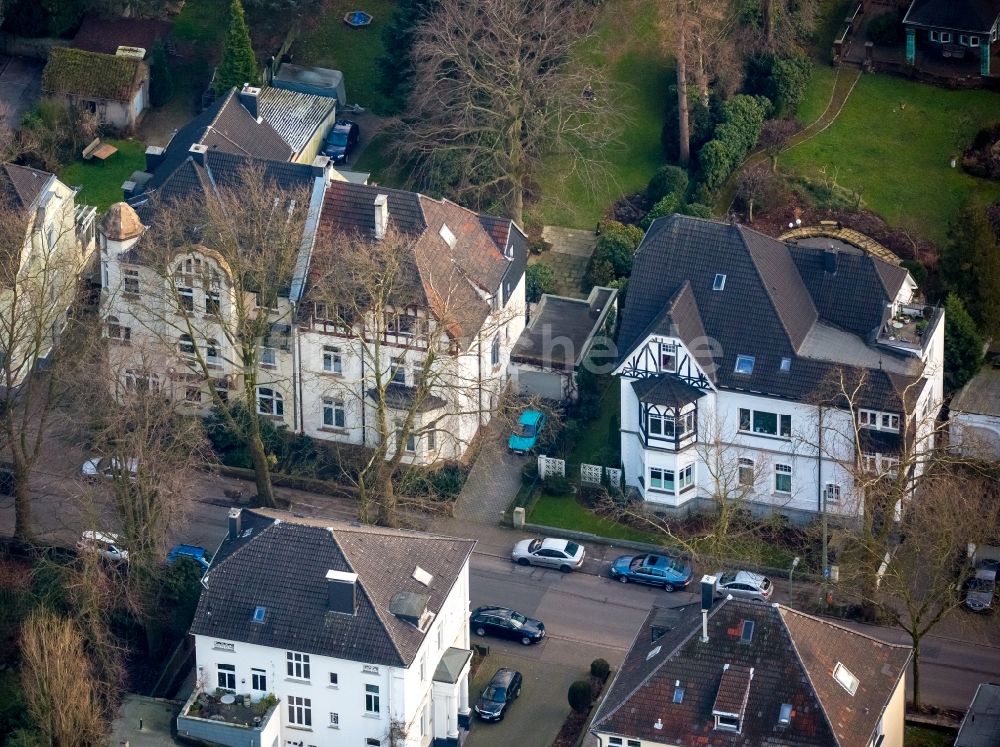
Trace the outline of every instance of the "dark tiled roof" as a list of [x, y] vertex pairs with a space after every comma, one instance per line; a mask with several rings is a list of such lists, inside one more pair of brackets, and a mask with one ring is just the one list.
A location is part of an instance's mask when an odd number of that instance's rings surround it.
[[[918, 378], [880, 369], [864, 369], [847, 360], [825, 359], [800, 355], [809, 337], [824, 323], [857, 334], [868, 325], [866, 339], [880, 319], [891, 290], [898, 289], [906, 276], [903, 268], [884, 268], [882, 262], [868, 256], [840, 255], [841, 277], [825, 278], [820, 274], [824, 250], [794, 247], [741, 226], [676, 215], [654, 221], [636, 254], [618, 336], [618, 348], [622, 362], [651, 334], [675, 335], [691, 345], [698, 364], [719, 387], [802, 401], [814, 396], [837, 371], [866, 376], [860, 404], [888, 405]], [[740, 354], [755, 358], [752, 375], [735, 373], [735, 363]], [[717, 274], [726, 276], [722, 290], [712, 290]], [[780, 371], [783, 358], [790, 359], [790, 371]], [[885, 351], [886, 368], [893, 354]]]
[[[911, 656], [909, 647], [886, 644], [825, 621], [774, 605], [732, 599], [719, 602], [708, 616], [708, 643], [702, 643], [698, 604], [674, 610], [673, 619], [663, 624], [663, 611], [655, 607], [644, 622], [592, 723], [593, 730], [636, 739], [687, 746], [717, 744], [756, 747], [760, 745], [807, 747], [832, 746], [853, 747], [868, 743]], [[740, 734], [716, 730], [712, 710], [720, 705], [737, 713], [744, 696], [747, 700]], [[862, 681], [852, 699], [832, 675], [838, 660]], [[778, 720], [782, 704], [792, 705], [791, 723], [782, 726]], [[754, 623], [749, 642], [744, 640], [744, 620]], [[677, 688], [684, 690], [680, 703], [674, 702]]]
[[640, 402], [676, 407], [693, 402], [706, 393], [702, 390], [689, 384], [674, 376], [668, 375], [662, 375], [633, 381], [632, 386]]
[[32, 207], [40, 195], [42, 190], [52, 177], [51, 173], [28, 167], [4, 162], [0, 167], [0, 191], [18, 207], [28, 209]]
[[129, 46], [147, 49], [147, 57], [157, 42], [167, 38], [172, 24], [164, 20], [131, 18], [103, 19], [92, 16], [87, 16], [73, 40], [73, 46], [79, 49], [112, 55], [116, 52], [119, 46]]
[[580, 363], [588, 351], [588, 343], [606, 318], [618, 291], [610, 288], [598, 287], [593, 289], [588, 300], [576, 299], [544, 294], [529, 323], [518, 339], [511, 353], [512, 360], [569, 370]]
[[[277, 648], [389, 666], [410, 666], [426, 634], [388, 612], [393, 598], [399, 591], [429, 595], [428, 609], [437, 615], [471, 554], [475, 542], [420, 533], [350, 525], [343, 522], [301, 519], [276, 511], [242, 511], [242, 526], [253, 528], [249, 537], [224, 541], [210, 568], [190, 633]], [[329, 570], [357, 573], [356, 615], [329, 612], [326, 575]], [[411, 577], [417, 565], [432, 575], [429, 587]], [[252, 622], [256, 607], [265, 607], [264, 623]]]
[[938, 28], [985, 33], [990, 32], [1000, 16], [1000, 0], [914, 0], [910, 6], [903, 23], [932, 28]]
[[141, 60], [63, 47], [54, 47], [50, 50], [48, 63], [44, 69], [42, 85], [44, 91], [50, 93], [71, 94], [86, 98], [119, 101], [130, 101], [146, 76], [148, 68]]
[[325, 230], [374, 237], [375, 227], [375, 216], [374, 203], [379, 194], [385, 194], [387, 198], [390, 224], [400, 233], [418, 235], [427, 229], [427, 225], [416, 193], [370, 185], [363, 185], [346, 182], [334, 181], [328, 185], [320, 220], [320, 227]]

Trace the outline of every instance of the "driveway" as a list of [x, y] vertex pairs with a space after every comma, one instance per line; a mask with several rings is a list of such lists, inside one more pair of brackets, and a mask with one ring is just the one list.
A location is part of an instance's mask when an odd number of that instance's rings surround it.
[[24, 112], [31, 107], [40, 96], [42, 72], [44, 66], [42, 62], [25, 58], [0, 56], [0, 129], [15, 129], [19, 126]]

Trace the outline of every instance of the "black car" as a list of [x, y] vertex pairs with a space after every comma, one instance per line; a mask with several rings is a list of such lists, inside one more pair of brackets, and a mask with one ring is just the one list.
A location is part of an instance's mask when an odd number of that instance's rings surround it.
[[338, 120], [328, 133], [321, 154], [328, 156], [334, 164], [345, 163], [358, 142], [359, 136], [359, 128], [355, 122], [348, 120]]
[[540, 641], [545, 635], [545, 625], [540, 621], [529, 618], [511, 609], [499, 607], [480, 607], [473, 612], [470, 618], [470, 627], [475, 634], [480, 636], [491, 635], [519, 640], [522, 644], [527, 645]]
[[499, 668], [493, 676], [474, 707], [476, 712], [483, 720], [492, 721], [499, 721], [503, 719], [509, 705], [519, 696], [522, 683], [522, 676], [520, 672], [507, 668]]

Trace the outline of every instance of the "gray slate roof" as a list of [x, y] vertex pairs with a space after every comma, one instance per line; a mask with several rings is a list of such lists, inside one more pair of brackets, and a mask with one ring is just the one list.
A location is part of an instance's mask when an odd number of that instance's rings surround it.
[[685, 382], [674, 376], [662, 375], [633, 381], [632, 386], [640, 402], [677, 407], [693, 402], [705, 395], [704, 391]]
[[1000, 417], [1000, 368], [992, 368], [987, 362], [979, 373], [965, 385], [961, 391], [954, 398], [950, 407], [951, 412], [958, 412]]
[[[784, 607], [728, 598], [717, 604], [709, 614], [707, 644], [701, 642], [700, 608], [697, 603], [666, 610], [654, 607], [644, 622], [594, 718], [592, 730], [635, 739], [689, 746], [713, 744], [780, 747], [854, 747], [868, 743], [896, 686], [909, 664], [910, 647], [885, 643], [817, 618]], [[715, 731], [712, 710], [719, 702], [721, 684], [745, 686], [747, 677], [731, 677], [724, 683], [725, 664], [743, 675], [754, 669], [748, 690], [726, 690], [723, 700], [747, 698], [741, 734]], [[856, 693], [852, 696], [831, 676], [838, 660], [860, 679]], [[779, 725], [778, 718], [783, 703], [793, 705], [790, 725]], [[744, 620], [754, 623], [749, 643], [742, 641]], [[685, 690], [680, 703], [673, 702], [677, 686]]]
[[928, 28], [937, 28], [986, 34], [991, 31], [1000, 16], [1000, 0], [913, 0], [902, 23]]
[[336, 109], [336, 98], [303, 93], [271, 87], [267, 87], [260, 92], [258, 103], [260, 115], [296, 154], [302, 151], [317, 131], [327, 120]]
[[511, 354], [512, 360], [560, 369], [569, 370], [580, 364], [589, 351], [593, 335], [600, 330], [605, 322], [617, 296], [616, 288], [594, 287], [586, 300], [543, 294], [527, 326], [515, 344]]
[[990, 683], [980, 683], [967, 712], [963, 719], [954, 747], [996, 747], [1000, 742], [1000, 684]]
[[23, 209], [31, 209], [46, 185], [53, 177], [51, 173], [28, 167], [10, 163], [1, 163], [0, 168], [0, 193], [7, 199], [11, 200], [14, 206]]
[[[243, 537], [224, 540], [205, 578], [205, 586], [190, 630], [192, 634], [400, 668], [411, 665], [426, 634], [388, 612], [393, 598], [399, 592], [429, 594], [428, 609], [437, 615], [472, 553], [475, 541], [326, 520], [301, 519], [279, 511], [242, 510]], [[354, 616], [329, 612], [326, 575], [329, 570], [357, 573], [357, 611]], [[418, 565], [434, 577], [426, 587], [411, 576]], [[266, 608], [263, 623], [252, 622], [257, 606]]]
[[[859, 404], [876, 403], [880, 406], [899, 404], [901, 391], [918, 379], [919, 360], [908, 358], [898, 365], [859, 366], [857, 356], [838, 360], [838, 350], [824, 350], [824, 356], [812, 356], [810, 340], [819, 328], [835, 326], [855, 335], [856, 340], [876, 361], [904, 359], [893, 352], [869, 346], [885, 307], [905, 278], [905, 271], [865, 255], [839, 254], [837, 274], [822, 276], [823, 250], [792, 246], [739, 225], [675, 215], [655, 220], [637, 250], [618, 335], [619, 361], [623, 361], [651, 334], [676, 335], [693, 346], [697, 361], [717, 386], [801, 401], [813, 396], [836, 370], [865, 371], [866, 382]], [[736, 374], [735, 363], [740, 354], [754, 357], [753, 374]], [[713, 290], [715, 276], [726, 275], [723, 290]], [[791, 359], [790, 372], [781, 372], [782, 358]]]

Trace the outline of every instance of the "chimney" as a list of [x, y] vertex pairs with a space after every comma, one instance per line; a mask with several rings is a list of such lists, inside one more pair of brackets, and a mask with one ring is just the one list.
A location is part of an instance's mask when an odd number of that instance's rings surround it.
[[328, 592], [328, 611], [354, 616], [356, 612], [356, 591], [357, 573], [328, 570], [326, 575]]
[[238, 95], [240, 102], [255, 120], [259, 117], [259, 96], [262, 90], [257, 87], [253, 87], [248, 84], [244, 84], [243, 88]]
[[195, 143], [190, 146], [189, 153], [194, 162], [202, 166], [206, 166], [206, 155], [208, 148], [203, 144], [199, 143]]
[[837, 272], [838, 260], [838, 253], [836, 249], [832, 244], [828, 249], [824, 251], [824, 271], [829, 274], [834, 274]]
[[163, 162], [165, 155], [165, 148], [156, 146], [147, 146], [145, 153], [145, 171], [151, 173]]
[[388, 212], [387, 195], [383, 194], [379, 194], [374, 202], [375, 212], [375, 238], [381, 240], [385, 236], [388, 224], [389, 213]]
[[701, 641], [706, 644], [709, 640], [707, 626], [708, 614], [714, 603], [717, 580], [715, 576], [705, 575], [701, 581], [702, 613], [702, 636]]
[[311, 167], [314, 175], [318, 177], [326, 177], [331, 166], [331, 159], [327, 156], [321, 155], [317, 155], [312, 162]]
[[241, 533], [241, 518], [242, 508], [230, 508], [228, 515], [228, 539], [233, 540], [237, 539]]

